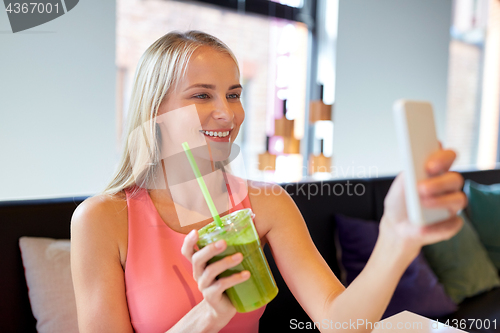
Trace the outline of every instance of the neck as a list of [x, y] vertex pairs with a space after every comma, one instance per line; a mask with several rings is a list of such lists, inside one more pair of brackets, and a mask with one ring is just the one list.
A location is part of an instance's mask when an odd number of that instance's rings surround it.
[[[177, 161], [170, 159], [162, 160], [161, 168], [157, 168], [157, 173], [154, 184], [162, 185], [149, 190], [150, 195], [157, 206], [162, 207], [171, 205], [179, 209], [210, 216], [206, 202], [198, 183], [195, 179], [191, 166], [181, 160]], [[215, 171], [216, 162], [204, 159], [198, 158], [197, 163], [212, 198], [219, 212], [221, 213], [229, 209], [228, 203], [229, 201], [225, 178], [222, 170]], [[218, 165], [217, 169], [221, 168]]]

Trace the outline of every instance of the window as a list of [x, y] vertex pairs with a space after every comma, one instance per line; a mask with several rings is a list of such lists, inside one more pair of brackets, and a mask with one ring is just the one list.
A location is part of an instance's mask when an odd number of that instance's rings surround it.
[[[145, 1], [129, 0], [117, 0], [117, 32], [118, 104], [118, 119], [126, 119], [126, 115], [133, 77], [138, 60], [147, 47], [167, 32], [175, 30], [200, 30], [212, 34], [222, 40], [233, 50], [240, 64], [241, 78], [244, 89], [242, 100], [246, 113], [246, 118], [237, 142], [242, 148], [247, 177], [254, 179], [261, 179], [265, 176], [258, 168], [258, 155], [264, 152], [266, 145], [266, 136], [274, 136], [274, 118], [279, 118], [283, 114], [282, 99], [288, 99], [288, 108], [287, 117], [295, 120], [295, 135], [300, 140], [304, 135], [305, 121], [308, 41], [308, 29], [306, 24], [291, 20], [299, 15], [299, 9], [264, 1], [214, 1], [192, 2], [156, 0]], [[279, 138], [275, 137], [271, 140], [273, 152], [281, 154]], [[294, 180], [284, 175], [277, 175], [281, 181]], [[291, 5], [301, 5], [302, 1], [285, 1]], [[251, 12], [257, 12], [264, 15], [241, 12], [246, 9]], [[242, 9], [237, 5], [242, 3], [246, 4]], [[302, 170], [302, 160], [298, 168]]]
[[448, 103], [446, 145], [458, 151], [457, 166], [467, 168], [474, 166], [481, 168], [493, 168], [498, 160], [498, 155], [500, 96], [500, 67], [497, 62], [500, 57], [500, 47], [498, 40], [500, 33], [500, 2], [496, 0], [455, 0], [452, 20], [448, 88]]

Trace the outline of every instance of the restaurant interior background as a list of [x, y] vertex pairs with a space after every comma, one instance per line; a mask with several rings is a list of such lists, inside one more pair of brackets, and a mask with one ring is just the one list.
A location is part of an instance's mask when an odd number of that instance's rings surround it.
[[208, 32], [223, 40], [235, 53], [240, 65], [244, 90], [242, 101], [246, 112], [246, 121], [237, 142], [242, 148], [248, 178], [278, 182], [290, 182], [311, 179], [375, 177], [395, 174], [401, 169], [392, 117], [392, 103], [399, 98], [429, 100], [434, 104], [438, 135], [444, 146], [458, 151], [457, 169], [495, 168], [499, 159], [500, 65], [500, 0], [268, 0], [215, 0], [193, 1], [159, 0], [127, 0], [107, 1], [89, 0], [81, 3], [67, 15], [39, 27], [15, 34], [5, 33], [9, 28], [5, 13], [0, 13], [1, 48], [0, 57], [0, 95], [2, 120], [0, 124], [0, 153], [2, 157], [3, 184], [0, 188], [0, 200], [10, 200], [93, 195], [102, 189], [110, 178], [119, 159], [133, 76], [140, 56], [149, 45], [168, 31], [195, 29]]

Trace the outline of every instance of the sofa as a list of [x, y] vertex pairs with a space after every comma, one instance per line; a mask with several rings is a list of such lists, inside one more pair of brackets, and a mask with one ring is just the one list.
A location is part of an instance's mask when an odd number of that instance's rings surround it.
[[[334, 236], [335, 232], [335, 214], [341, 214], [362, 219], [380, 221], [384, 210], [383, 201], [395, 177], [382, 177], [370, 179], [356, 179], [321, 182], [315, 182], [288, 184], [283, 185], [286, 190], [292, 197], [302, 214], [307, 224], [311, 236], [316, 246], [337, 277], [341, 278], [341, 273]], [[276, 332], [295, 331], [291, 328], [290, 320], [294, 319], [298, 322], [306, 322], [311, 321], [288, 289], [280, 275], [268, 248], [265, 252], [279, 289], [278, 296], [269, 304], [261, 320], [260, 332]], [[486, 319], [500, 321], [500, 287], [465, 300], [459, 304], [457, 311], [445, 317], [433, 318], [445, 323], [447, 319]], [[493, 184], [500, 183], [500, 170], [477, 171], [461, 172], [465, 180], [469, 179], [481, 184]], [[472, 332], [500, 332], [500, 328], [497, 323], [496, 328], [466, 330]], [[323, 186], [325, 190], [315, 195], [315, 188], [319, 189]], [[359, 195], [364, 188], [364, 193], [360, 196], [353, 193], [357, 186]], [[351, 196], [347, 192], [347, 188], [351, 189]], [[337, 186], [337, 192], [332, 190]], [[327, 193], [328, 186], [331, 191]]]
[[[36, 332], [36, 321], [32, 313], [21, 255], [19, 248], [19, 238], [23, 236], [44, 237], [59, 239], [68, 239], [70, 231], [70, 220], [73, 212], [85, 197], [0, 202], [0, 266], [2, 270], [0, 277], [0, 332]], [[335, 274], [340, 278], [341, 271], [338, 261], [334, 237], [335, 231], [334, 214], [340, 214], [363, 219], [379, 221], [383, 213], [383, 201], [393, 180], [393, 176], [369, 179], [350, 179], [319, 182], [305, 182], [282, 185], [291, 196], [303, 214], [312, 238], [318, 249]], [[285, 332], [291, 330], [290, 320], [294, 319], [300, 322], [311, 321], [293, 297], [280, 275], [267, 247], [265, 252], [279, 288], [279, 294], [267, 307], [260, 324], [260, 332]], [[500, 332], [500, 288], [495, 288], [489, 291], [467, 299], [460, 303], [457, 311], [439, 320], [452, 319], [484, 319], [497, 320], [496, 330], [492, 327], [488, 330], [469, 330], [473, 332]], [[500, 183], [500, 170], [462, 172], [465, 179], [470, 179], [482, 184]]]

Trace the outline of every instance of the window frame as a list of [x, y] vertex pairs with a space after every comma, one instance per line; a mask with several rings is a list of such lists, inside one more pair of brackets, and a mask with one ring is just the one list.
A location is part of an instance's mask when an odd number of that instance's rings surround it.
[[306, 23], [310, 29], [314, 27], [316, 18], [317, 0], [308, 0], [304, 1], [304, 6], [301, 8], [297, 8], [268, 0], [248, 0], [250, 1], [242, 0], [198, 0], [194, 1], [218, 6], [228, 9], [267, 16], [277, 18]]

